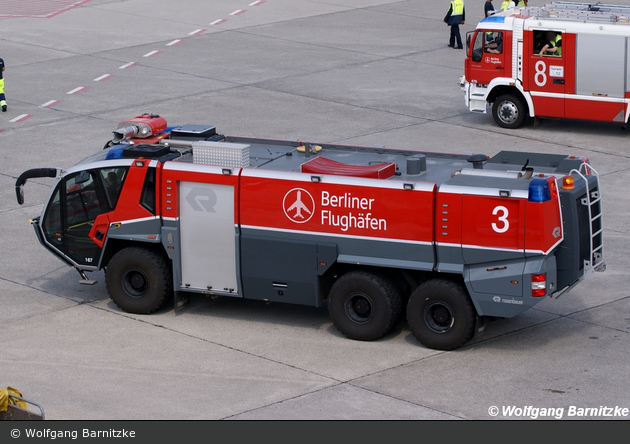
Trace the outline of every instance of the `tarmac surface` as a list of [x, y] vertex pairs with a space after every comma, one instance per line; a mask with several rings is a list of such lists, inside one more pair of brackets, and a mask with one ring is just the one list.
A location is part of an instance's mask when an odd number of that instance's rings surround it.
[[[627, 286], [630, 243], [629, 132], [614, 124], [545, 119], [517, 130], [502, 130], [489, 115], [469, 113], [457, 81], [463, 73], [464, 52], [446, 47], [450, 30], [442, 21], [449, 3], [423, 0], [187, 0], [91, 0], [48, 17], [0, 17], [0, 57], [4, 58], [8, 112], [0, 114], [0, 387], [12, 386], [43, 407], [48, 420], [530, 420], [544, 409], [562, 409], [562, 419], [623, 419], [627, 417], [578, 416], [579, 409], [606, 407], [630, 408], [627, 373], [630, 366], [630, 291]], [[171, 124], [213, 124], [222, 134], [448, 152], [472, 152], [492, 155], [504, 149], [587, 156], [601, 177], [606, 269], [558, 299], [547, 299], [518, 317], [491, 322], [484, 333], [457, 351], [441, 352], [420, 346], [403, 320], [390, 334], [372, 343], [347, 340], [332, 325], [326, 309], [238, 300], [195, 297], [185, 309], [175, 314], [171, 306], [151, 316], [122, 313], [107, 296], [102, 272], [89, 274], [100, 282], [93, 286], [79, 285], [79, 274], [46, 251], [38, 242], [28, 220], [40, 214], [53, 179], [29, 180], [25, 187], [26, 204], [16, 204], [15, 179], [30, 167], [68, 167], [102, 148], [119, 122], [146, 112], [161, 114]], [[481, 20], [484, 0], [468, 1], [463, 36]], [[509, 407], [518, 407], [522, 413], [505, 414]]]

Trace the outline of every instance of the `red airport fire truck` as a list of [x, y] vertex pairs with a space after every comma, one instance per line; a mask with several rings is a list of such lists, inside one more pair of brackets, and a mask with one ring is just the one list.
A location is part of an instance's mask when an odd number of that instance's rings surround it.
[[327, 307], [334, 325], [343, 335], [356, 340], [376, 340], [391, 330], [405, 313], [411, 331], [420, 343], [433, 349], [451, 350], [466, 344], [490, 317], [514, 317], [548, 297], [557, 297], [604, 268], [602, 211], [599, 178], [586, 158], [567, 155], [503, 151], [491, 158], [482, 154], [457, 154], [226, 136], [210, 125], [188, 124], [170, 127], [161, 116], [144, 114], [120, 123], [106, 147], [71, 168], [39, 168], [26, 171], [15, 181], [18, 204], [24, 204], [23, 186], [29, 178], [56, 178], [41, 214], [31, 221], [40, 244], [81, 274], [83, 284], [95, 284], [85, 273], [105, 269], [105, 283], [112, 300], [126, 312], [147, 314], [158, 310], [173, 298], [177, 310], [194, 294]]
[[[487, 107], [491, 106], [493, 118], [498, 125], [505, 128], [519, 128], [528, 117], [561, 118], [614, 122], [627, 125], [630, 114], [630, 47], [628, 43], [630, 36], [630, 6], [556, 1], [541, 7], [516, 7], [485, 18], [467, 36], [467, 57], [465, 61], [465, 74], [459, 80], [465, 95], [465, 103], [471, 112], [487, 113]], [[549, 42], [559, 50], [542, 51]]]

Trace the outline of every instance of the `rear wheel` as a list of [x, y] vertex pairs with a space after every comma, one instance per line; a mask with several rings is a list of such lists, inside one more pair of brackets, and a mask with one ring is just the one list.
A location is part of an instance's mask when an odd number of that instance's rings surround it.
[[121, 250], [112, 257], [107, 267], [106, 280], [106, 287], [114, 303], [126, 312], [140, 314], [149, 314], [161, 308], [173, 296], [173, 287], [171, 271], [164, 257], [148, 249], [139, 247], [130, 247]]
[[332, 287], [329, 295], [328, 308], [331, 319], [336, 328], [344, 335], [351, 339], [368, 341], [378, 339], [391, 330], [398, 321], [402, 313], [402, 298], [399, 290], [394, 283], [385, 277], [362, 271], [353, 271], [345, 274], [338, 279]]
[[515, 129], [521, 126], [524, 122], [527, 115], [527, 109], [522, 99], [512, 94], [505, 94], [498, 97], [494, 102], [492, 110], [495, 122], [500, 126], [504, 128]]
[[460, 347], [473, 338], [475, 331], [477, 316], [476, 311], [466, 291], [457, 283], [441, 279], [435, 279], [422, 283], [412, 294], [407, 305], [407, 319], [410, 329], [417, 340], [425, 346], [433, 349], [444, 350], [452, 350]]

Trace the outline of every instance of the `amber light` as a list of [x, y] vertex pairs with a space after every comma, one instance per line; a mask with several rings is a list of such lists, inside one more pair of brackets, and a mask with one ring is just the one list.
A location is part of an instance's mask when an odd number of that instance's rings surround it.
[[562, 189], [574, 189], [574, 180], [572, 176], [564, 176], [562, 179]]

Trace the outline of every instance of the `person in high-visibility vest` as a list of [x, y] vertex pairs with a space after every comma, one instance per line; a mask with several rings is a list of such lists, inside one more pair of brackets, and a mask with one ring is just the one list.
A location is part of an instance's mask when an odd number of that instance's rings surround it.
[[502, 2], [501, 9], [504, 11], [515, 7], [515, 4], [513, 0], [505, 0]]
[[562, 46], [561, 48], [562, 38], [561, 33], [557, 33], [551, 32], [549, 41], [545, 45], [540, 51], [538, 55], [541, 56], [548, 54], [553, 56], [560, 57], [562, 53]]
[[6, 112], [7, 110], [7, 105], [6, 98], [4, 92], [4, 82], [3, 73], [5, 69], [5, 65], [4, 62], [2, 58], [0, 58], [0, 106], [2, 110], [2, 112]]
[[456, 49], [463, 49], [463, 46], [459, 28], [459, 24], [464, 24], [465, 20], [465, 8], [463, 0], [452, 0], [448, 11], [443, 21], [450, 27], [450, 38], [447, 46]]
[[527, 7], [527, 0], [521, 0], [517, 3], [517, 7]]

